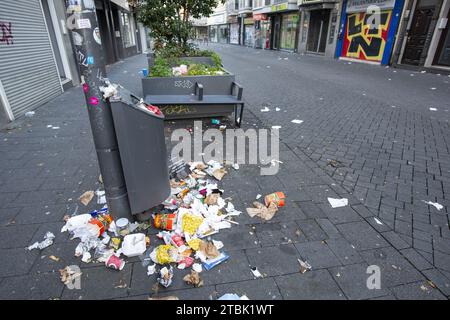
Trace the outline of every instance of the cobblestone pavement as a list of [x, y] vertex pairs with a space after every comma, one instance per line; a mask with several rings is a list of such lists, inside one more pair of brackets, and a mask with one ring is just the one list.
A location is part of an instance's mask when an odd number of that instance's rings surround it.
[[[410, 81], [409, 72], [355, 65], [325, 59], [223, 46], [216, 47], [223, 56], [226, 67], [240, 76], [248, 106], [244, 119], [243, 128], [282, 125], [280, 151], [281, 169], [277, 176], [260, 176], [258, 166], [242, 166], [238, 171], [232, 170], [223, 180], [222, 187], [238, 209], [245, 211], [257, 195], [283, 190], [289, 200], [269, 224], [243, 213], [237, 220], [240, 224], [213, 237], [224, 242], [230, 260], [201, 275], [205, 284], [202, 288], [191, 288], [181, 280], [186, 271], [176, 270], [173, 286], [160, 290], [157, 295], [175, 295], [182, 299], [211, 299], [228, 292], [246, 294], [253, 299], [446, 299], [449, 295], [448, 233], [445, 192], [445, 163], [442, 149], [448, 136], [448, 125], [444, 108], [444, 76], [414, 74], [425, 87], [436, 87], [428, 102], [438, 108], [432, 119], [427, 110], [420, 110], [420, 86], [416, 83], [403, 106], [400, 97], [386, 89], [376, 87], [386, 98], [399, 99], [395, 111], [367, 88], [392, 76], [393, 82]], [[148, 277], [138, 258], [131, 259], [120, 273], [98, 264], [85, 264], [73, 255], [78, 241], [70, 241], [67, 233], [60, 233], [64, 215], [85, 212], [95, 208], [94, 201], [86, 208], [76, 201], [84, 191], [97, 189], [99, 172], [81, 89], [74, 88], [36, 110], [35, 117], [20, 119], [0, 132], [0, 297], [4, 299], [26, 298], [33, 299], [145, 299], [154, 293], [155, 276]], [[411, 193], [411, 201], [398, 200], [400, 184], [387, 173], [383, 177], [388, 183], [375, 183], [379, 171], [393, 172], [397, 167], [403, 181], [407, 182], [406, 168], [414, 166], [412, 177], [424, 161], [426, 170], [417, 172], [418, 181], [409, 178], [410, 188], [425, 181], [423, 199], [437, 201], [446, 207], [440, 212], [425, 206]], [[141, 94], [138, 70], [145, 66], [145, 56], [137, 56], [112, 66], [109, 71], [110, 78]], [[81, 290], [69, 290], [60, 282], [58, 270], [70, 264], [79, 264], [83, 271]], [[42, 238], [48, 230], [56, 234], [55, 244], [41, 251], [25, 251], [25, 247]], [[368, 265], [378, 265], [381, 270], [381, 290], [367, 290]], [[376, 188], [395, 182], [397, 191], [394, 203], [384, 204], [385, 191]], [[349, 198], [349, 206], [332, 210], [326, 200], [328, 196]], [[368, 193], [380, 192], [379, 205], [375, 208], [368, 195], [360, 196], [356, 188], [366, 188]], [[312, 271], [299, 274], [298, 258], [308, 261], [313, 267]], [[407, 143], [412, 149], [414, 163], [402, 162]], [[167, 134], [175, 127], [193, 126], [191, 122], [167, 123]], [[344, 166], [331, 170], [325, 158], [340, 160]], [[257, 266], [265, 278], [255, 280], [249, 266]], [[353, 85], [367, 89], [367, 99], [356, 95], [361, 89], [350, 90]], [[260, 113], [263, 106], [282, 108], [280, 112]], [[439, 171], [429, 175], [428, 162], [438, 164]], [[346, 183], [348, 174], [356, 175], [355, 184], [350, 186]], [[402, 152], [392, 140], [387, 150], [388, 137], [398, 139]], [[289, 123], [294, 117], [305, 121], [300, 125]], [[411, 130], [417, 134], [413, 139], [406, 134]], [[59, 262], [49, 259], [50, 254], [59, 257]], [[417, 248], [417, 239], [421, 239], [422, 247]], [[423, 157], [416, 156], [418, 151], [423, 150]], [[47, 125], [60, 126], [56, 131]], [[424, 141], [416, 140], [421, 133]], [[347, 80], [352, 75], [360, 79]], [[416, 210], [423, 219], [415, 217]], [[441, 197], [433, 191], [441, 190]], [[376, 223], [376, 215], [383, 224]], [[441, 189], [435, 186], [439, 180]]]
[[[253, 111], [268, 125], [283, 125], [281, 132], [283, 140], [295, 154], [306, 156], [312, 160], [339, 184], [340, 188], [352, 194], [381, 219], [407, 246], [446, 275], [450, 277], [450, 237], [449, 222], [450, 202], [450, 84], [450, 75], [425, 74], [404, 70], [332, 60], [320, 57], [264, 51], [231, 46], [220, 46], [216, 48], [223, 57], [226, 67], [238, 74], [241, 82], [245, 84], [245, 98]], [[423, 201], [438, 202], [445, 207], [439, 211]], [[300, 125], [291, 123], [292, 118], [305, 121]], [[266, 106], [273, 111], [265, 113], [259, 111]], [[274, 112], [275, 107], [281, 107], [281, 112]]]

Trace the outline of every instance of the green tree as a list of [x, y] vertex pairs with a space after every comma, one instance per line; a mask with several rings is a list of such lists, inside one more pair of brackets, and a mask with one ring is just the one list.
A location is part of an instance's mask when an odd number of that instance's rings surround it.
[[182, 51], [189, 50], [188, 42], [192, 34], [192, 27], [191, 18], [196, 19], [210, 16], [213, 12], [214, 8], [220, 3], [224, 3], [226, 0], [145, 0], [138, 5], [138, 18], [141, 23], [150, 29], [150, 34], [158, 42], [170, 45], [174, 45]]

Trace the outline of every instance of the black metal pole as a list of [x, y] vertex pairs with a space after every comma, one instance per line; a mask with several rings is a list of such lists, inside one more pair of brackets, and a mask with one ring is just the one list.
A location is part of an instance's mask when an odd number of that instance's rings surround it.
[[105, 85], [104, 81], [106, 77], [105, 60], [96, 13], [95, 0], [66, 0], [67, 18], [67, 27], [72, 35], [74, 49], [79, 67], [82, 85], [85, 96], [96, 151], [104, 186], [109, 210], [113, 217], [132, 217], [120, 157], [110, 104], [108, 100], [104, 100], [100, 87]]

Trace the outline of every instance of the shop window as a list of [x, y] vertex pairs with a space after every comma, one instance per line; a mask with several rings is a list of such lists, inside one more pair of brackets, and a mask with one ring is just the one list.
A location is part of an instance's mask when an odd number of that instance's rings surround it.
[[135, 38], [135, 34], [134, 21], [130, 14], [126, 12], [121, 12], [120, 15], [121, 19], [122, 34], [122, 38], [123, 44], [125, 48], [131, 47], [136, 45]]
[[291, 50], [295, 49], [295, 40], [298, 21], [298, 15], [296, 14], [291, 14], [287, 15], [284, 15], [282, 19], [281, 36], [281, 41], [280, 45], [281, 49], [284, 49]]

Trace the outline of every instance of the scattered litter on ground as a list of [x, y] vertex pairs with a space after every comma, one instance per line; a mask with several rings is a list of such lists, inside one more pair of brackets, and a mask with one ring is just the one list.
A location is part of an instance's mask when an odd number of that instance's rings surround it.
[[125, 256], [129, 257], [133, 257], [141, 255], [146, 251], [146, 238], [145, 234], [141, 233], [136, 233], [138, 234], [130, 234], [125, 236], [122, 242], [122, 252]]
[[375, 217], [374, 218], [375, 222], [380, 225], [384, 225], [383, 224], [380, 220]]
[[173, 268], [171, 265], [169, 268], [165, 267], [160, 270], [158, 281], [162, 286], [167, 288], [168, 287], [172, 284], [174, 272], [173, 274]]
[[303, 120], [294, 119], [294, 120], [291, 121], [291, 122], [296, 124], [300, 124], [304, 122]]
[[348, 200], [347, 198], [337, 199], [328, 197], [328, 201], [330, 204], [332, 208], [336, 208], [343, 207], [348, 205]]
[[198, 272], [196, 273], [201, 273], [202, 271], [202, 265], [198, 263], [194, 263], [192, 266], [193, 271]]
[[273, 203], [278, 207], [284, 207], [286, 197], [283, 192], [276, 192], [265, 196], [265, 198], [264, 198], [266, 206], [269, 207], [271, 203]]
[[97, 190], [95, 193], [97, 196], [98, 197], [97, 202], [99, 204], [106, 204], [106, 200], [105, 191], [103, 191]]
[[246, 295], [238, 296], [240, 295], [229, 293], [227, 293], [218, 298], [218, 300], [249, 300], [249, 299]]
[[432, 90], [436, 90], [436, 88], [434, 87], [429, 88]]
[[283, 162], [275, 159], [272, 159], [271, 162], [271, 166], [275, 166], [277, 164], [283, 164]]
[[179, 298], [175, 296], [168, 296], [164, 297], [149, 297], [148, 300], [179, 300]]
[[300, 273], [302, 273], [302, 274], [312, 269], [311, 265], [308, 262], [300, 260], [301, 259], [297, 259], [300, 265]]
[[108, 268], [120, 271], [124, 268], [125, 264], [125, 261], [121, 259], [114, 254], [111, 254], [107, 259], [105, 262], [106, 267], [108, 267]]
[[239, 170], [240, 168], [239, 164], [237, 163], [233, 164], [232, 166], [235, 170]]
[[332, 168], [337, 168], [344, 167], [343, 163], [335, 159], [328, 159], [328, 161], [327, 165], [334, 167]]
[[252, 266], [251, 271], [256, 278], [260, 278], [264, 277], [262, 275], [257, 268], [258, 267], [253, 267]]
[[[129, 257], [139, 257], [148, 275], [157, 275], [157, 284], [166, 287], [171, 285], [176, 270], [192, 268], [189, 281], [193, 286], [199, 286], [203, 282], [197, 276], [204, 269], [208, 271], [231, 258], [224, 250], [224, 243], [213, 239], [213, 235], [238, 223], [233, 219], [241, 214], [234, 206], [230, 198], [223, 197], [224, 190], [219, 189], [218, 183], [227, 173], [229, 167], [238, 168], [232, 163], [220, 163], [216, 161], [188, 163], [181, 161], [172, 161], [170, 168], [170, 179], [171, 194], [162, 204], [152, 209], [153, 215], [148, 221], [141, 223], [134, 222], [121, 218], [114, 221], [105, 205], [99, 210], [65, 217], [66, 224], [62, 227], [61, 232], [69, 232], [72, 239], [80, 240], [73, 253], [85, 263], [104, 263], [106, 268], [122, 271]], [[150, 238], [145, 231], [151, 226], [160, 230], [154, 241], [162, 241], [158, 244], [151, 246]], [[104, 203], [99, 200], [106, 198], [104, 191], [89, 192], [89, 197], [97, 196], [99, 205]], [[276, 207], [274, 202], [270, 207]]]
[[255, 201], [253, 204], [254, 208], [248, 208], [246, 209], [249, 216], [252, 217], [257, 216], [264, 220], [268, 221], [272, 219], [275, 214], [278, 210], [278, 208], [275, 203], [272, 202], [268, 207], [263, 204], [259, 202]]
[[86, 206], [90, 203], [94, 196], [94, 191], [85, 191], [79, 198], [80, 202], [85, 206]]
[[268, 112], [271, 110], [267, 107], [264, 107], [266, 108], [259, 110], [262, 112]]
[[127, 285], [123, 279], [120, 279], [119, 284], [113, 288], [126, 288], [127, 286]]
[[67, 266], [63, 269], [59, 269], [60, 274], [60, 278], [63, 283], [68, 287], [70, 286], [68, 285], [73, 285], [77, 279], [81, 277], [82, 273], [79, 267], [75, 265], [70, 265], [72, 266]]
[[430, 107], [429, 110], [432, 111], [437, 111], [437, 108]]
[[276, 107], [275, 110], [276, 111], [278, 112], [282, 110], [278, 107]]
[[428, 280], [427, 279], [427, 283], [433, 288], [436, 289], [437, 287], [436, 286], [432, 281]]
[[442, 210], [444, 206], [436, 202], [422, 200], [423, 202], [427, 204], [435, 207], [438, 211]]
[[199, 287], [203, 286], [203, 281], [200, 277], [198, 273], [195, 271], [191, 271], [191, 273], [186, 275], [183, 279], [187, 284], [190, 284], [194, 286], [195, 287]]
[[27, 117], [32, 117], [36, 114], [35, 113], [34, 111], [28, 111], [30, 112], [26, 112], [25, 115]]
[[27, 249], [30, 250], [37, 249], [42, 250], [52, 245], [54, 240], [55, 236], [52, 232], [47, 232], [45, 236], [44, 235], [44, 240], [41, 242], [36, 242], [28, 247]]
[[49, 258], [50, 259], [57, 262], [60, 261], [60, 258], [57, 257], [53, 255], [50, 255]]
[[156, 264], [152, 264], [154, 265], [149, 265], [147, 268], [147, 274], [148, 276], [153, 275], [156, 271]]
[[272, 129], [280, 129], [283, 127], [281, 126], [275, 125], [277, 126], [272, 126]]
[[259, 200], [262, 196], [263, 195], [259, 194], [256, 196], [256, 200]]

